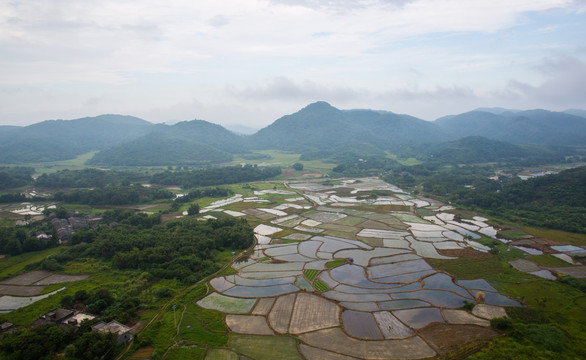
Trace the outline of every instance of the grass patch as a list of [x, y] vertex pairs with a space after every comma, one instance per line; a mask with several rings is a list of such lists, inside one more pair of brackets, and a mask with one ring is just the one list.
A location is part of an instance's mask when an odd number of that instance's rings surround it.
[[503, 243], [495, 239], [487, 237], [482, 237], [478, 239], [475, 239], [473, 240], [483, 245], [487, 246], [491, 248], [494, 248], [502, 244]]
[[490, 251], [497, 256], [500, 260], [505, 261], [509, 261], [521, 258], [527, 257], [527, 254], [521, 250], [513, 247], [506, 246], [507, 245], [500, 243]]
[[303, 172], [323, 172], [330, 170], [336, 166], [336, 164], [322, 162], [321, 160], [303, 161], [298, 160], [301, 154], [276, 150], [260, 150], [253, 153], [268, 156], [257, 161], [252, 161], [240, 156], [235, 156], [233, 161], [229, 164], [234, 165], [238, 165], [242, 163], [261, 163], [271, 165], [277, 165], [285, 168], [290, 168], [293, 163], [302, 163], [304, 167]]
[[422, 161], [412, 157], [408, 158], [403, 158], [399, 157], [395, 154], [387, 152], [387, 157], [395, 160], [401, 164], [401, 165], [408, 166], [412, 166], [422, 164]]
[[335, 260], [337, 261], [333, 261], [326, 263], [326, 267], [330, 269], [346, 264], [346, 261], [344, 260]]
[[432, 210], [425, 208], [417, 208], [416, 211], [417, 214], [421, 217], [431, 216], [435, 216], [436, 214], [436, 212]]
[[550, 254], [545, 254], [541, 255], [531, 256], [527, 259], [537, 264], [550, 267], [555, 267], [572, 266], [572, 264], [570, 264]]
[[317, 270], [305, 270], [304, 273], [305, 277], [310, 281], [313, 281], [317, 275], [319, 271]]
[[0, 259], [0, 279], [2, 279], [13, 276], [17, 274], [23, 270], [27, 265], [33, 264], [41, 261], [49, 256], [57, 253], [61, 251], [64, 247], [57, 247], [39, 251], [26, 253], [15, 256], [7, 256]]
[[[224, 346], [227, 342], [227, 338], [228, 331], [223, 322], [223, 316], [221, 313], [204, 309], [189, 303], [183, 317], [180, 328], [178, 339], [204, 346], [217, 347]], [[176, 315], [179, 317], [179, 310]]]
[[527, 232], [527, 233], [536, 237], [549, 239], [564, 244], [570, 244], [580, 246], [586, 245], [586, 234], [580, 234], [565, 232], [560, 230], [542, 229], [535, 228], [531, 227], [524, 227], [523, 230]]
[[532, 277], [517, 271], [497, 256], [482, 258], [463, 258], [452, 260], [426, 259], [433, 267], [450, 272], [460, 279], [485, 278], [502, 294], [526, 303], [528, 307], [512, 309], [509, 313], [511, 320], [504, 324], [510, 335], [495, 339], [489, 346], [468, 359], [543, 359], [558, 358], [563, 359], [584, 358], [585, 354], [583, 345], [586, 341], [586, 319], [584, 313], [586, 306], [586, 295], [578, 288], [560, 281], [551, 281]]
[[341, 225], [354, 226], [361, 223], [365, 221], [365, 219], [363, 218], [354, 217], [350, 216], [348, 216], [334, 222], [334, 224]]
[[315, 280], [313, 284], [315, 289], [321, 292], [324, 292], [329, 290], [328, 286], [323, 283], [323, 282], [319, 280]]
[[184, 360], [201, 359], [205, 353], [207, 349], [196, 346], [190, 346], [188, 347], [175, 347], [169, 350], [165, 356], [165, 359], [170, 360]]
[[[95, 168], [95, 166], [89, 166], [85, 165], [86, 161], [92, 158], [98, 151], [93, 151], [83, 154], [82, 154], [73, 159], [59, 161], [47, 162], [34, 162], [23, 164], [18, 164], [18, 166], [29, 166], [35, 168], [36, 174], [51, 173], [66, 169], [74, 170], [75, 169], [81, 169], [89, 167]], [[1, 165], [17, 165], [15, 164], [0, 164]]]
[[525, 233], [527, 232], [511, 231], [505, 231], [503, 232], [499, 232], [499, 236], [504, 238], [514, 240], [521, 239], [525, 238], [531, 234]]
[[229, 350], [223, 349], [209, 349], [206, 355], [205, 359], [208, 360], [238, 360], [239, 358], [238, 354], [235, 353]]
[[248, 335], [232, 334], [230, 337], [230, 347], [238, 353], [247, 357], [258, 360], [272, 360], [276, 359], [285, 360], [301, 360], [304, 358], [297, 352], [297, 345], [294, 338], [285, 336], [262, 336]]
[[495, 339], [492, 345], [475, 355], [470, 359], [550, 359], [555, 358], [564, 359], [585, 358], [586, 354], [583, 345], [586, 340], [586, 320], [583, 315], [586, 307], [586, 298], [583, 292], [559, 282], [543, 280], [523, 281], [517, 281], [511, 276], [506, 283], [501, 283], [496, 287], [507, 295], [520, 297], [529, 304], [529, 308], [506, 309], [511, 319], [498, 323], [503, 329], [508, 331], [510, 336]]
[[492, 257], [474, 258], [444, 259], [426, 259], [427, 262], [436, 269], [443, 270], [450, 273], [460, 279], [474, 279], [483, 278], [488, 276], [501, 274], [504, 268], [509, 266], [508, 264], [504, 263], [497, 258], [490, 256]]

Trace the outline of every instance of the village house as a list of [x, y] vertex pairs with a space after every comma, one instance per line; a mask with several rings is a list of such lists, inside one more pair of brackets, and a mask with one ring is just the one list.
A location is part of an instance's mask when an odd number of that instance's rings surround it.
[[115, 321], [112, 321], [108, 323], [101, 322], [91, 327], [94, 330], [103, 333], [113, 333], [117, 335], [117, 345], [121, 345], [121, 344], [129, 342], [133, 336], [130, 328], [126, 326]]
[[58, 308], [43, 315], [37, 320], [32, 324], [32, 327], [36, 327], [44, 325], [44, 324], [53, 323], [61, 327], [65, 330], [71, 326], [79, 328], [83, 320], [92, 320], [96, 318], [96, 316], [78, 311], [71, 310], [62, 308]]

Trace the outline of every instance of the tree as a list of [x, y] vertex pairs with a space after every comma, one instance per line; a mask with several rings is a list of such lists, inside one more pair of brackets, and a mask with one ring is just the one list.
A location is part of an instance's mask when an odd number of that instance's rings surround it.
[[193, 204], [192, 203], [188, 210], [188, 215], [195, 215], [199, 213], [200, 209], [199, 205], [196, 203]]
[[304, 170], [303, 169], [303, 164], [297, 162], [292, 165], [292, 168], [298, 171]]

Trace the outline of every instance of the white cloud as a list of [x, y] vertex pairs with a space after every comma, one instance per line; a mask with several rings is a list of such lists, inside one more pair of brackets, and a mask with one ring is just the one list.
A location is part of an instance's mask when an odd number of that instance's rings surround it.
[[[25, 118], [34, 120], [95, 112], [128, 112], [140, 110], [155, 121], [196, 117], [231, 122], [241, 113], [247, 122], [268, 123], [274, 115], [283, 114], [317, 100], [325, 100], [339, 106], [413, 109], [433, 119], [432, 113], [457, 109], [458, 98], [463, 107], [491, 97], [496, 89], [505, 89], [523, 99], [537, 99], [549, 103], [576, 101], [572, 92], [583, 89], [578, 81], [585, 54], [577, 51], [583, 42], [574, 35], [584, 32], [584, 1], [554, 0], [341, 0], [229, 0], [207, 1], [178, 0], [171, 2], [159, 0], [29, 0], [0, 3], [0, 91], [7, 95], [0, 98], [0, 123]], [[565, 54], [579, 63], [558, 63], [568, 71], [552, 76], [533, 67], [541, 58], [555, 56], [552, 51]], [[554, 89], [565, 96], [548, 95], [547, 89]], [[548, 36], [548, 41], [535, 41], [539, 35]], [[574, 31], [567, 36], [568, 27]]]

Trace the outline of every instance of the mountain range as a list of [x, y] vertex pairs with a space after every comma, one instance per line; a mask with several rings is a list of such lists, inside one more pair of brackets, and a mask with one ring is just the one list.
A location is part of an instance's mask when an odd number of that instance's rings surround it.
[[[183, 121], [172, 125], [154, 124], [132, 116], [104, 115], [73, 120], [50, 120], [23, 127], [13, 126], [0, 126], [0, 163], [21, 163], [66, 160], [91, 151], [99, 151], [89, 162], [98, 165], [121, 165], [206, 164], [229, 161], [232, 155], [253, 150], [271, 149], [301, 152], [330, 150], [344, 147], [377, 149], [395, 152], [411, 147], [444, 143], [468, 137], [480, 137], [495, 141], [517, 144], [547, 146], [573, 146], [582, 147], [586, 145], [586, 112], [582, 110], [570, 110], [563, 112], [540, 110], [521, 111], [498, 108], [484, 108], [461, 114], [443, 117], [432, 122], [407, 115], [375, 110], [340, 110], [325, 102], [315, 102], [295, 113], [281, 117], [268, 126], [251, 135], [236, 134], [219, 125], [202, 120]], [[503, 147], [496, 142], [492, 147]], [[450, 149], [461, 148], [452, 144]]]

